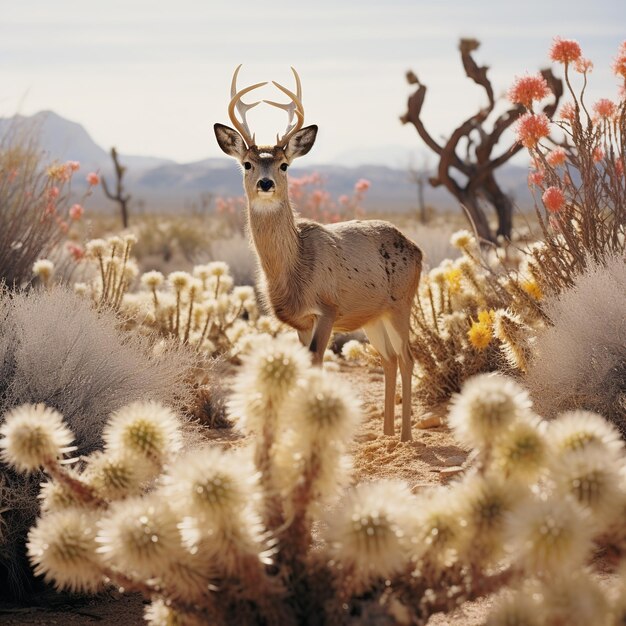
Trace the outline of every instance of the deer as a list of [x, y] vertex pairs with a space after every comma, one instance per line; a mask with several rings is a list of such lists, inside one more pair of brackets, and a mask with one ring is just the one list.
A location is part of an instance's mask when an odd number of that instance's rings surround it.
[[259, 262], [259, 288], [266, 303], [278, 319], [297, 331], [300, 342], [311, 351], [313, 365], [322, 367], [324, 354], [333, 331], [348, 333], [362, 328], [370, 342], [381, 358], [385, 382], [383, 434], [393, 436], [397, 374], [399, 367], [402, 386], [402, 408], [401, 441], [411, 441], [411, 387], [414, 361], [410, 345], [410, 315], [422, 268], [422, 253], [418, 246], [406, 237], [390, 222], [379, 220], [353, 220], [325, 225], [300, 217], [290, 203], [287, 171], [294, 160], [307, 154], [314, 145], [318, 129], [316, 125], [304, 126], [301, 79], [292, 66], [297, 93], [272, 80], [273, 85], [290, 99], [288, 103], [263, 100], [267, 104], [283, 109], [288, 115], [288, 125], [282, 136], [277, 135], [275, 145], [257, 145], [246, 118], [247, 112], [261, 102], [243, 103], [243, 96], [267, 84], [262, 82], [237, 90], [237, 80], [241, 64], [233, 74], [228, 114], [234, 128], [218, 123], [213, 127], [220, 150], [238, 161], [242, 169], [244, 190], [247, 198], [247, 218], [250, 237]]

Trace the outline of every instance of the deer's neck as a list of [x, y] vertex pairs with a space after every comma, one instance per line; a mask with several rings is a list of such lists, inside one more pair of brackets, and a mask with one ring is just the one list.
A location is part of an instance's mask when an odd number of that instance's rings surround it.
[[299, 263], [300, 245], [299, 235], [294, 214], [288, 198], [274, 201], [258, 201], [248, 200], [248, 212], [250, 231], [263, 270], [270, 286], [278, 286], [290, 276], [296, 269]]

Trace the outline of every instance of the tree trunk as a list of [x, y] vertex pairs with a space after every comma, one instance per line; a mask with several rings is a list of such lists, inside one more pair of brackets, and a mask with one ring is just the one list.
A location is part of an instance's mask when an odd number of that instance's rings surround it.
[[494, 206], [498, 220], [498, 224], [496, 236], [502, 236], [506, 239], [510, 240], [512, 229], [512, 221], [513, 205], [510, 199], [501, 189], [492, 174], [491, 175], [484, 180], [483, 188], [486, 194], [488, 201]]
[[480, 204], [479, 199], [476, 195], [465, 193], [460, 196], [457, 196], [465, 211], [468, 218], [472, 224], [479, 238], [493, 243], [495, 239], [491, 232], [487, 218]]

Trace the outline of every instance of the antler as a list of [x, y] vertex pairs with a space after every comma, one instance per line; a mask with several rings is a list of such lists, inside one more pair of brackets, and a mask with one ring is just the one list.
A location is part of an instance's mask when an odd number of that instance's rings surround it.
[[[251, 133], [246, 120], [246, 115], [249, 110], [258, 105], [260, 101], [248, 104], [241, 101], [242, 96], [255, 89], [267, 84], [267, 81], [255, 84], [245, 88], [238, 92], [236, 86], [237, 77], [242, 65], [241, 63], [236, 69], [233, 76], [231, 84], [231, 101], [228, 108], [229, 117], [234, 126], [242, 136], [248, 147], [255, 145], [255, 136]], [[241, 121], [238, 120], [235, 114], [235, 107], [241, 116]]]
[[[304, 121], [304, 109], [301, 101], [302, 95], [302, 91], [300, 78], [295, 69], [291, 67], [296, 83], [297, 95], [275, 81], [272, 81], [274, 85], [289, 97], [293, 101], [287, 104], [279, 103], [272, 101], [264, 100], [266, 103], [284, 110], [289, 114], [288, 124], [285, 133], [282, 138], [277, 135], [277, 147], [284, 147], [293, 135], [302, 128]], [[298, 118], [293, 123], [294, 115]]]

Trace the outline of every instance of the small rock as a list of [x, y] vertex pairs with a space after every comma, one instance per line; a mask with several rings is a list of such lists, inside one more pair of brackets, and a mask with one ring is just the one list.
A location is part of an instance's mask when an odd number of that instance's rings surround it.
[[439, 473], [441, 481], [445, 481], [463, 472], [464, 468], [461, 466], [452, 466], [454, 467], [449, 467], [441, 469]]
[[441, 418], [431, 413], [426, 413], [417, 422], [416, 426], [421, 429], [426, 429], [441, 426]]
[[456, 456], [456, 455], [447, 458], [443, 460], [444, 465], [447, 467], [461, 466], [463, 465], [465, 461], [465, 457], [461, 456]]

